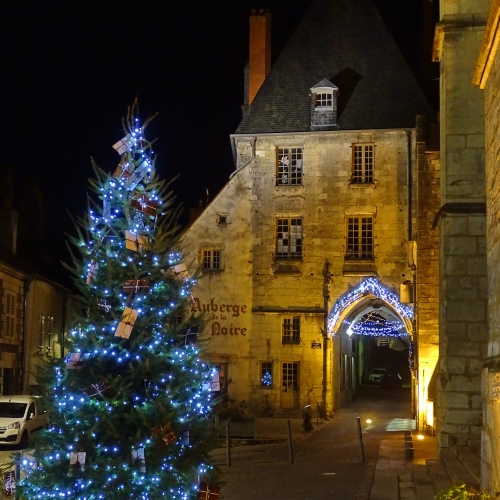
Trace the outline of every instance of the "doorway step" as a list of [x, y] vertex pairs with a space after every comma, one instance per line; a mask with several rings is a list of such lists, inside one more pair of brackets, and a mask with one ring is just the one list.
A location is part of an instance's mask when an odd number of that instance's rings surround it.
[[440, 454], [440, 460], [427, 460], [427, 467], [432, 478], [434, 486], [437, 491], [447, 488], [453, 484], [465, 484], [479, 490], [480, 486], [480, 465], [481, 461], [480, 454], [480, 440], [469, 440], [467, 445], [453, 447], [451, 450], [443, 450]]

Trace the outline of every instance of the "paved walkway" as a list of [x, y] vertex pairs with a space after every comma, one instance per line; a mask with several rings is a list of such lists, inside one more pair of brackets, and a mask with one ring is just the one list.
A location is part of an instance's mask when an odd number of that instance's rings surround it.
[[[433, 456], [432, 441], [424, 438], [425, 449], [420, 450], [415, 443], [415, 460], [404, 461], [404, 431], [412, 428], [409, 390], [383, 390], [376, 388], [362, 392], [362, 397], [346, 407], [336, 412], [330, 421], [315, 426], [314, 433], [305, 433], [297, 431], [293, 432], [294, 463], [290, 463], [287, 440], [273, 444], [232, 447], [232, 466], [226, 466], [226, 449], [215, 450], [214, 457], [223, 474], [223, 482], [220, 500], [254, 500], [258, 499], [315, 500], [331, 499], [338, 500], [409, 500], [415, 498], [415, 485], [425, 470], [424, 459], [419, 454]], [[361, 417], [365, 458], [364, 464], [360, 458], [360, 450], [357, 432], [357, 416]], [[286, 419], [273, 418], [272, 427], [286, 429]], [[259, 424], [261, 428], [267, 424], [261, 420]]]

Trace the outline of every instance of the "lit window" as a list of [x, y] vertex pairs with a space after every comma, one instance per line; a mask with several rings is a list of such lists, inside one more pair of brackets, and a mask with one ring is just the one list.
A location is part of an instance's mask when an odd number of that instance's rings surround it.
[[300, 317], [294, 317], [292, 318], [283, 318], [282, 337], [282, 344], [300, 344]]
[[333, 94], [331, 93], [317, 93], [316, 96], [315, 106], [318, 107], [332, 107], [333, 105]]
[[261, 375], [260, 384], [263, 389], [264, 388], [272, 388], [273, 384], [273, 379], [272, 362], [262, 362], [261, 365], [261, 370], [260, 377]]
[[277, 222], [276, 249], [276, 258], [281, 259], [300, 259], [302, 256], [302, 218], [279, 218]]
[[203, 269], [221, 269], [221, 251], [212, 249], [208, 250], [204, 249], [203, 252]]
[[302, 152], [302, 148], [278, 148], [277, 161], [277, 185], [302, 185], [302, 163], [303, 157]]
[[353, 161], [352, 184], [373, 183], [374, 157], [374, 144], [353, 144]]
[[347, 218], [347, 248], [346, 259], [373, 259], [373, 217], [369, 216], [356, 216]]

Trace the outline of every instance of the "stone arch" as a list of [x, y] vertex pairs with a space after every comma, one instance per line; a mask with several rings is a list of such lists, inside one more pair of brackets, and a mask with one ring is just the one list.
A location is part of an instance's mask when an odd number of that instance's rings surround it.
[[359, 308], [364, 302], [368, 308], [374, 300], [378, 299], [401, 320], [409, 336], [413, 337], [413, 320], [414, 314], [412, 308], [400, 302], [398, 295], [374, 278], [367, 278], [360, 283], [354, 288], [342, 295], [336, 302], [329, 315], [328, 326], [328, 331], [330, 335], [334, 335], [340, 330], [344, 320], [355, 308]]

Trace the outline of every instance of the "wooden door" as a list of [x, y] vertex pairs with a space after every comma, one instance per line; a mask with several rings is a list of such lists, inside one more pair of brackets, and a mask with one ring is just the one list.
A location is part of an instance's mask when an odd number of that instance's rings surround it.
[[299, 405], [299, 362], [284, 362], [282, 365], [282, 379], [281, 402], [281, 407], [285, 409], [297, 408]]

